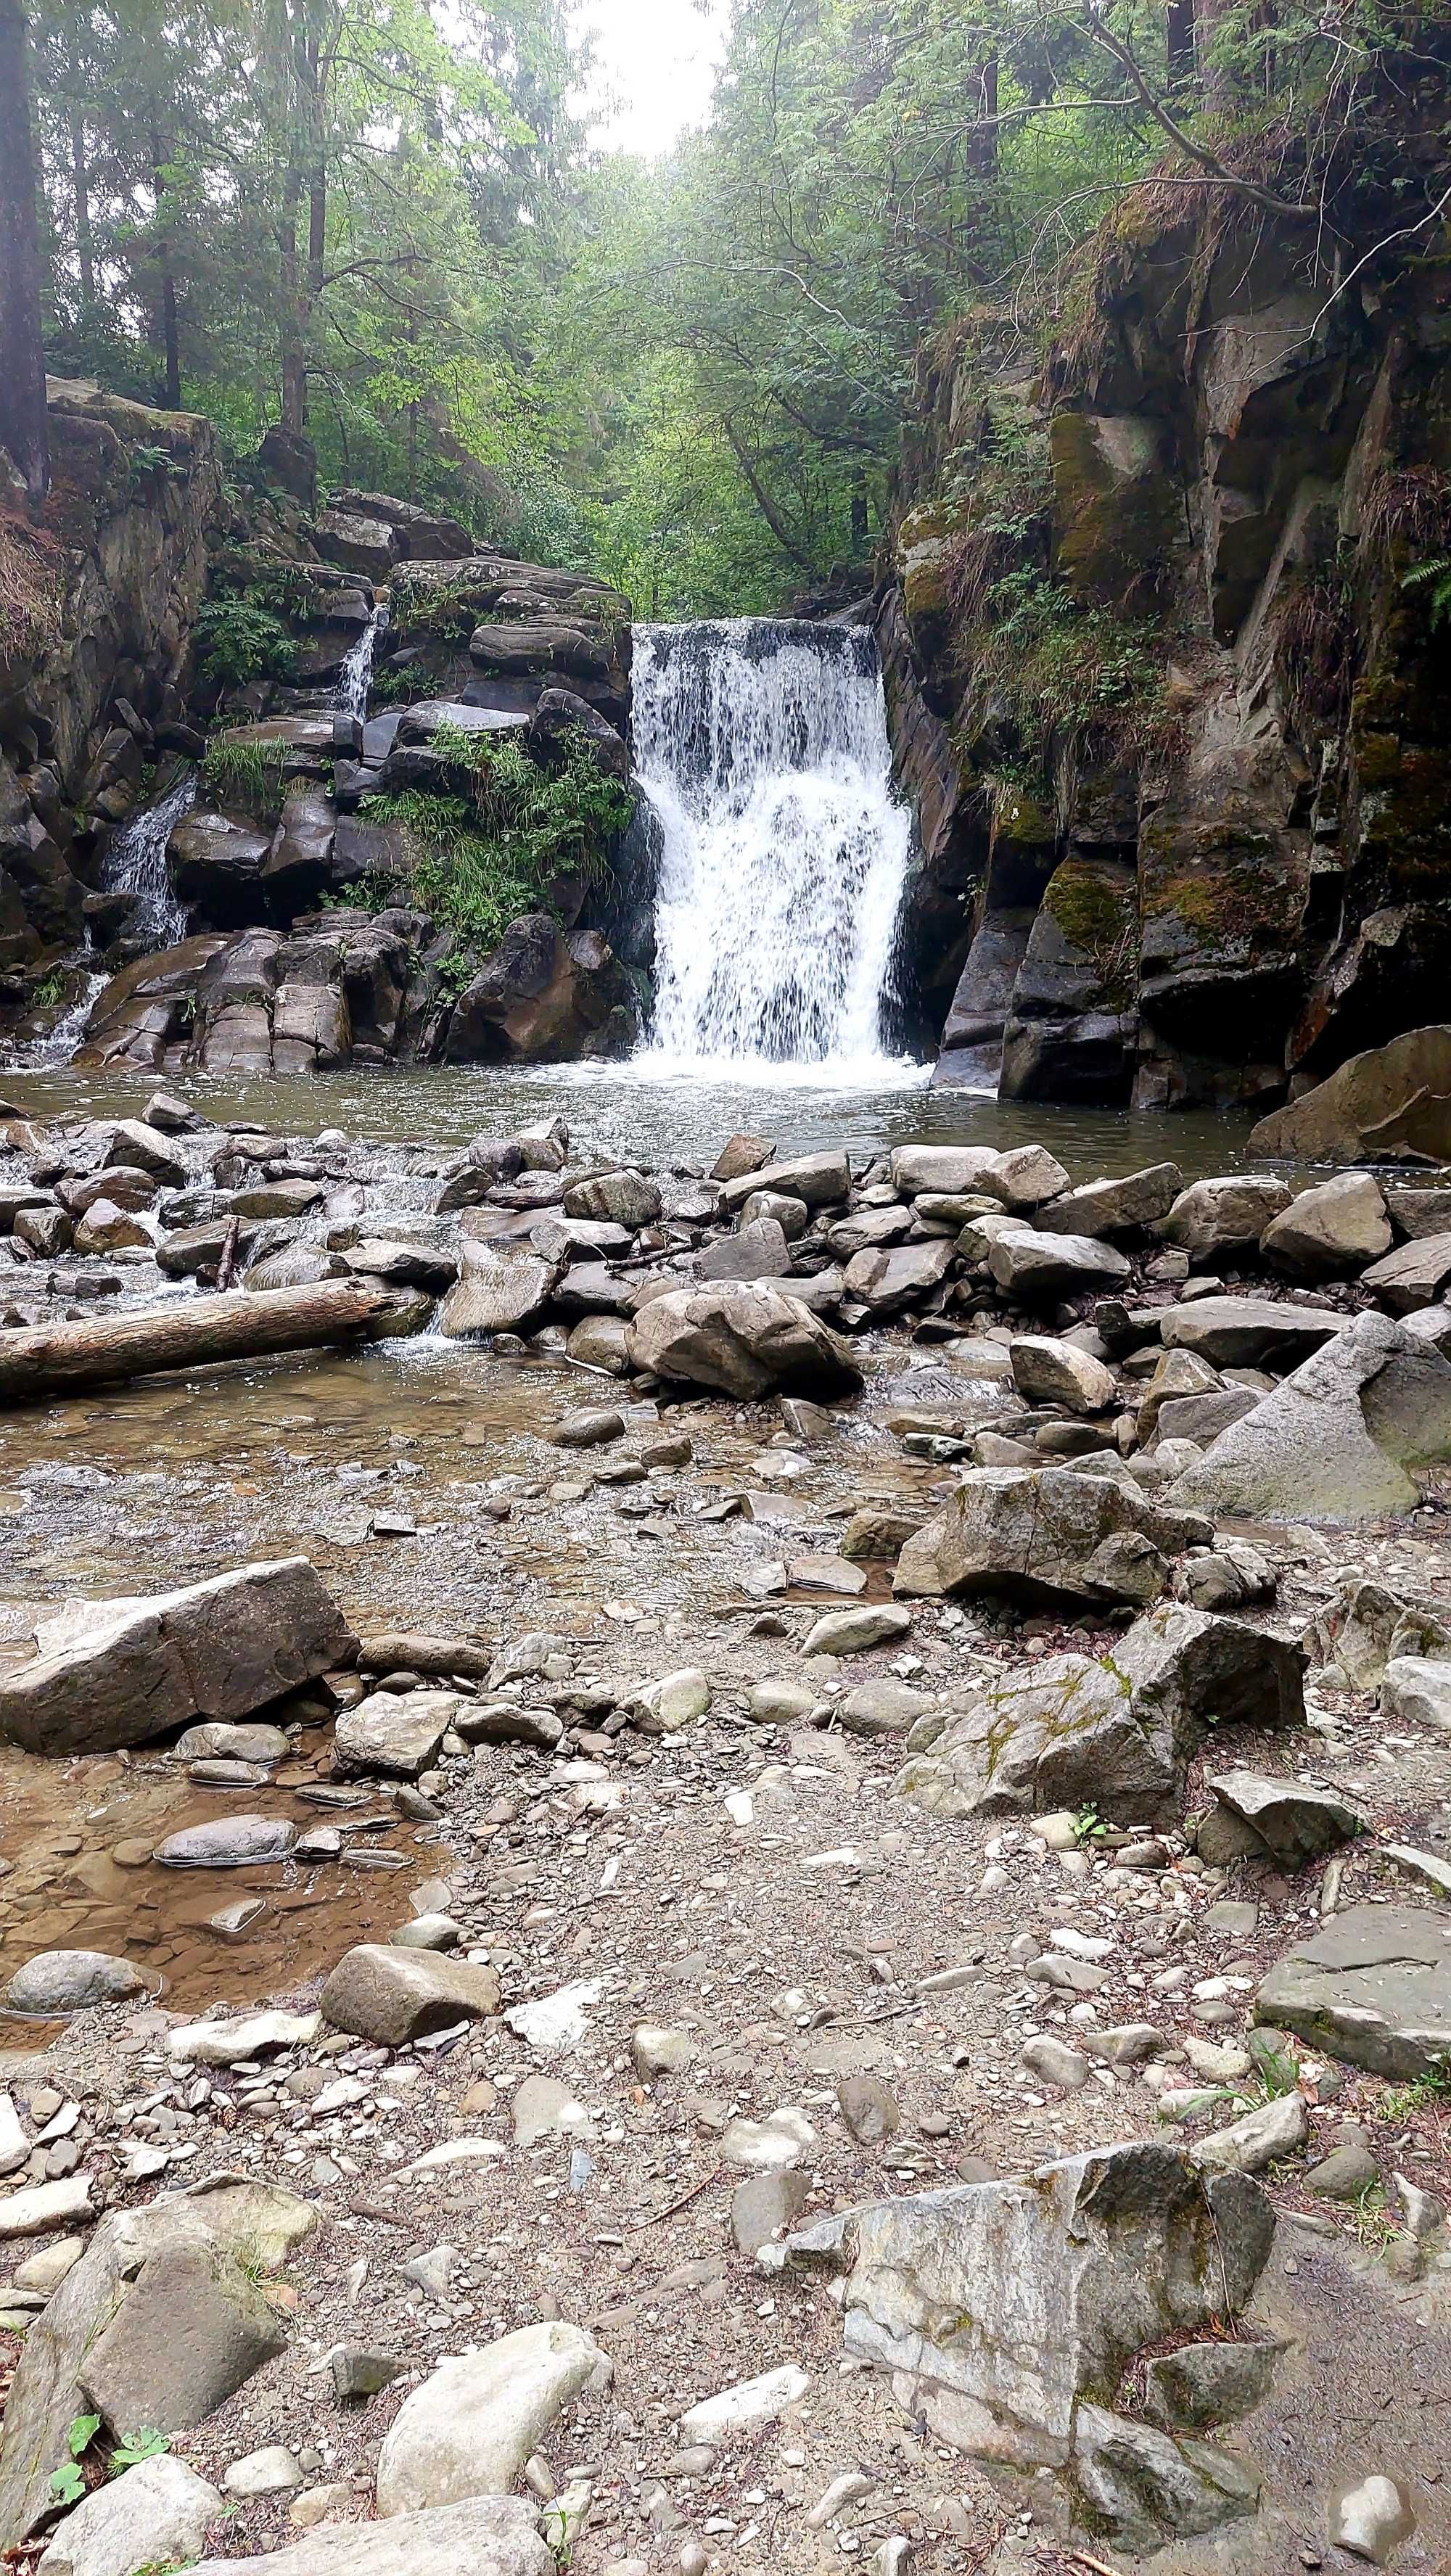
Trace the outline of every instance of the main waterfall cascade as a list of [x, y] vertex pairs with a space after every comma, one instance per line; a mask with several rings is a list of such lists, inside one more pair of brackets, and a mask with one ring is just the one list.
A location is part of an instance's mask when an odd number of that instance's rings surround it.
[[887, 1070], [893, 953], [912, 830], [910, 813], [894, 794], [881, 676], [873, 638], [865, 629], [754, 619], [637, 628], [632, 666], [636, 781], [657, 817], [661, 841], [656, 912], [656, 1004], [644, 1065], [660, 1069], [810, 1067], [815, 1078], [870, 1078]]

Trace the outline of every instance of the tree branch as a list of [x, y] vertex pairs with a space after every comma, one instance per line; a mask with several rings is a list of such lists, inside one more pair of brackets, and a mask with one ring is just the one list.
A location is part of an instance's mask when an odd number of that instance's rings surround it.
[[1242, 192], [1248, 201], [1283, 220], [1299, 223], [1316, 220], [1318, 209], [1281, 200], [1268, 191], [1234, 173], [1206, 147], [1198, 143], [1154, 95], [1129, 47], [1102, 21], [1093, 5], [1087, 11], [1084, 31], [1114, 57], [1127, 74], [1141, 102], [1169, 139], [1220, 184], [1231, 186]]

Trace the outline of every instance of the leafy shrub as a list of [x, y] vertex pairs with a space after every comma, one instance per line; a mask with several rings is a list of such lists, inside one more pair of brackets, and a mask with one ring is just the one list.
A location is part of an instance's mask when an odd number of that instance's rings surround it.
[[295, 647], [285, 625], [274, 611], [245, 596], [213, 599], [204, 604], [195, 620], [194, 633], [197, 667], [206, 679], [224, 687], [260, 677], [291, 678], [295, 664]]

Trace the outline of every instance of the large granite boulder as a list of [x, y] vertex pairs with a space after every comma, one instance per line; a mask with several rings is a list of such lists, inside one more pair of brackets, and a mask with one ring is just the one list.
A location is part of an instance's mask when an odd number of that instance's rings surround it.
[[554, 1062], [583, 1057], [615, 1058], [628, 1054], [639, 1032], [639, 1008], [636, 987], [600, 932], [587, 929], [561, 930], [551, 915], [538, 912], [515, 921], [456, 1001], [444, 1049], [450, 1062]]
[[1350, 1058], [1318, 1086], [1260, 1121], [1249, 1136], [1251, 1149], [1262, 1154], [1319, 1161], [1451, 1161], [1451, 1025], [1439, 1024], [1409, 1030], [1385, 1044]]
[[557, 1264], [528, 1256], [500, 1254], [487, 1243], [466, 1241], [462, 1246], [463, 1266], [459, 1279], [442, 1302], [437, 1319], [439, 1332], [451, 1338], [472, 1338], [500, 1332], [526, 1330], [540, 1320], [559, 1276]]
[[757, 2256], [763, 2267], [836, 2276], [848, 2353], [889, 2373], [898, 2405], [949, 2447], [1024, 2471], [1045, 2468], [1062, 2476], [1078, 2521], [1124, 2545], [1152, 2548], [1254, 2510], [1259, 2488], [1254, 2473], [1214, 2447], [1161, 2434], [1116, 2412], [1127, 2373], [1145, 2347], [1236, 2316], [1247, 2305], [1270, 2252], [1275, 2214], [1258, 2185], [1242, 2175], [1204, 2176], [1178, 2147], [1145, 2141], [1067, 2157], [1020, 2178], [910, 2195], [849, 2209], [816, 2222]]
[[265, 2296], [264, 2277], [278, 2269], [315, 2222], [311, 2205], [279, 2186], [222, 2173], [186, 2191], [167, 2193], [147, 2206], [110, 2213], [28, 2332], [7, 2402], [0, 2448], [0, 2547], [15, 2548], [54, 2507], [50, 2477], [69, 2457], [69, 2430], [76, 2416], [95, 2413], [118, 2442], [150, 2430], [171, 2436], [203, 2421], [287, 2342], [284, 2312]]
[[1254, 2004], [1257, 2019], [1297, 2035], [1323, 2053], [1401, 2082], [1451, 2069], [1451, 1909], [1363, 1904], [1352, 1906], [1296, 1939], [1262, 1981]]
[[740, 1282], [668, 1292], [644, 1305], [629, 1332], [632, 1365], [668, 1379], [703, 1386], [748, 1401], [774, 1390], [811, 1397], [838, 1395], [861, 1387], [862, 1373], [848, 1345], [795, 1297], [766, 1282]]
[[[979, 1469], [966, 1474], [941, 1515], [908, 1540], [898, 1561], [894, 1590], [908, 1597], [996, 1595], [1056, 1607], [1094, 1602], [1140, 1601], [1144, 1596], [1135, 1572], [1146, 1548], [1163, 1561], [1191, 1547], [1211, 1544], [1212, 1523], [1193, 1511], [1165, 1508], [1126, 1476], [1091, 1477], [1067, 1469], [1010, 1467]], [[1125, 1550], [1124, 1539], [1140, 1543]]]
[[1170, 1488], [1169, 1500], [1176, 1508], [1277, 1521], [1312, 1519], [1352, 1522], [1415, 1509], [1421, 1495], [1419, 1472], [1451, 1458], [1451, 1366], [1426, 1339], [1388, 1317], [1361, 1313], [1241, 1419], [1228, 1426]]
[[0, 1677], [0, 1738], [52, 1757], [134, 1745], [198, 1720], [239, 1720], [351, 1656], [357, 1641], [308, 1559], [298, 1558], [252, 1564], [163, 1595], [71, 1604], [36, 1629], [37, 1657]]

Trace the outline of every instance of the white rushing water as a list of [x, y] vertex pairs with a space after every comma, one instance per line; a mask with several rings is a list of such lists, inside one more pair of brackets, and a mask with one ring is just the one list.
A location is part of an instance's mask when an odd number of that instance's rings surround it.
[[901, 1079], [910, 1069], [887, 1055], [893, 952], [911, 834], [910, 813], [894, 794], [880, 670], [869, 632], [772, 619], [636, 629], [633, 668], [633, 716], [638, 782], [658, 818], [662, 839], [656, 914], [657, 995], [653, 1025], [638, 1071], [661, 1075], [710, 1070], [821, 1082]]
[[167, 850], [173, 828], [194, 802], [197, 790], [196, 772], [187, 769], [159, 801], [135, 815], [113, 835], [103, 862], [101, 883], [104, 890], [127, 893], [134, 899], [124, 927], [127, 937], [143, 942], [147, 950], [160, 950], [175, 944], [186, 934], [186, 908], [174, 897], [167, 870]]
[[387, 615], [386, 605], [375, 605], [368, 623], [345, 657], [334, 693], [333, 704], [336, 711], [364, 722], [367, 717], [374, 658], [378, 637], [386, 623]]

